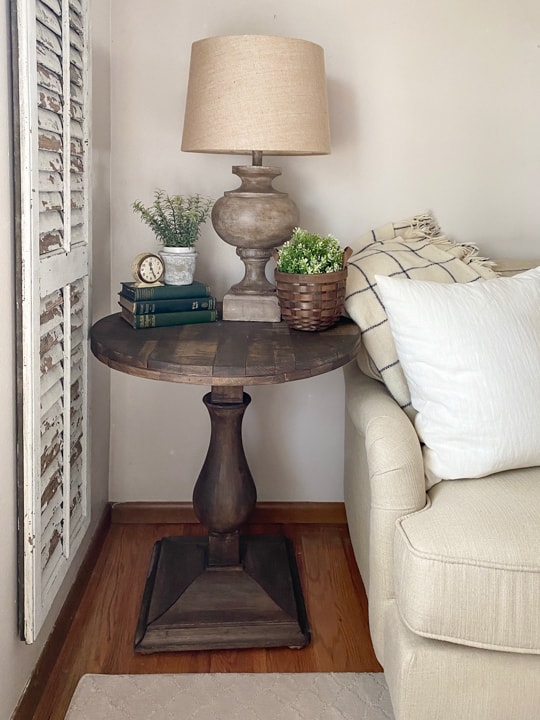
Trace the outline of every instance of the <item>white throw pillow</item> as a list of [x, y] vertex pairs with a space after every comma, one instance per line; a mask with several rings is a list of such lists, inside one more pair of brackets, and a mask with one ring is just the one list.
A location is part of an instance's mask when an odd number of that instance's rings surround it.
[[540, 465], [540, 266], [519, 275], [464, 284], [444, 284], [379, 276], [375, 277], [387, 313], [398, 356], [408, 383], [413, 407], [417, 410], [415, 425], [424, 447], [424, 456], [428, 488], [440, 479], [480, 477], [508, 469]]

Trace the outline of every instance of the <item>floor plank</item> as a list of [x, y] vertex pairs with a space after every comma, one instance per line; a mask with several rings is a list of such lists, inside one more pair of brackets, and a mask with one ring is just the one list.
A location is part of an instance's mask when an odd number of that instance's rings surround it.
[[375, 672], [381, 670], [374, 655], [368, 631], [366, 595], [353, 557], [346, 525], [280, 524], [250, 525], [248, 531], [256, 533], [285, 533], [294, 543], [312, 636], [310, 645], [300, 650], [284, 648], [163, 653], [140, 655], [133, 651], [133, 639], [143, 589], [154, 543], [163, 536], [181, 534], [205, 534], [200, 525], [123, 524], [113, 523], [68, 635], [32, 720], [62, 720], [78, 680], [84, 673], [111, 673], [288, 672]]

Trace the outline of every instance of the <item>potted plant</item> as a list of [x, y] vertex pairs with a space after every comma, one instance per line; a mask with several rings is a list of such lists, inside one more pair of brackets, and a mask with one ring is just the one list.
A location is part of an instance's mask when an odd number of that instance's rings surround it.
[[198, 194], [190, 196], [170, 195], [159, 189], [154, 191], [154, 202], [149, 207], [145, 206], [138, 200], [133, 203], [132, 208], [152, 230], [157, 238], [163, 245], [163, 249], [160, 253], [163, 259], [165, 267], [164, 280], [166, 284], [183, 285], [192, 284], [197, 254], [194, 247], [200, 233], [200, 228], [210, 215], [213, 201], [202, 197]]
[[323, 236], [299, 228], [295, 228], [290, 239], [279, 250], [274, 250], [276, 290], [283, 320], [292, 328], [300, 330], [322, 330], [334, 325], [342, 314], [347, 273], [346, 263], [353, 251], [349, 248], [342, 249], [336, 238], [331, 235]]

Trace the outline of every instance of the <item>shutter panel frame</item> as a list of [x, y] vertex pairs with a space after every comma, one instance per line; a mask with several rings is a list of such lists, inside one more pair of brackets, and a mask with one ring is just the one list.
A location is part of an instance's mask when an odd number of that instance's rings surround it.
[[90, 124], [88, 14], [88, 0], [11, 0], [12, 12], [16, 208], [18, 464], [19, 532], [19, 612], [20, 636], [28, 643], [34, 643], [90, 523], [89, 425], [88, 420], [88, 339], [90, 292]]

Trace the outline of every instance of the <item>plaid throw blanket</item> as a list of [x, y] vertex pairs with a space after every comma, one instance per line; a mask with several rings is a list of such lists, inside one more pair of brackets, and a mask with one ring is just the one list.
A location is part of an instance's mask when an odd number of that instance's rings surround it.
[[350, 243], [353, 253], [349, 261], [345, 303], [346, 311], [362, 330], [363, 347], [358, 357], [358, 363], [363, 372], [385, 383], [390, 393], [410, 417], [414, 418], [415, 412], [411, 405], [409, 390], [397, 356], [385, 310], [378, 293], [374, 278], [376, 274], [387, 276], [448, 283], [459, 282], [472, 282], [497, 277], [490, 261], [479, 256], [477, 247], [470, 244], [457, 244], [448, 239], [441, 231], [434, 218], [429, 214], [421, 214], [398, 223], [389, 223], [362, 235], [355, 243]]

